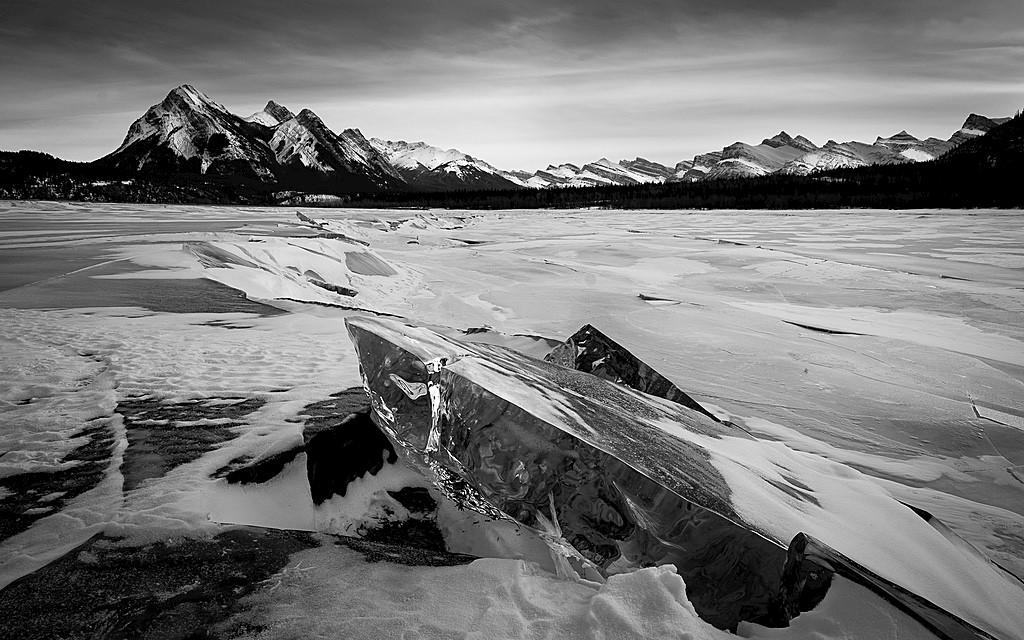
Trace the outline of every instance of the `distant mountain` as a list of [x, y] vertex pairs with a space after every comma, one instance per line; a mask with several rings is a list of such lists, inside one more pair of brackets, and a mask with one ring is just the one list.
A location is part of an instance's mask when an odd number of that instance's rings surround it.
[[122, 144], [113, 152], [97, 161], [98, 165], [126, 174], [185, 173], [238, 177], [270, 183], [274, 181], [277, 163], [267, 143], [267, 129], [261, 125], [243, 120], [190, 85], [183, 85], [170, 92], [162, 102], [149, 108], [144, 115], [132, 124]]
[[1008, 121], [971, 114], [950, 139], [919, 139], [904, 131], [870, 142], [828, 142], [820, 148], [805, 137], [783, 131], [754, 145], [742, 141], [680, 161], [671, 167], [639, 157], [615, 162], [605, 158], [583, 164], [554, 164], [533, 172], [503, 170], [457, 149], [443, 149], [426, 143], [368, 139], [355, 127], [335, 133], [309, 108], [295, 112], [272, 100], [260, 111], [242, 119], [189, 84], [175, 88], [131, 125], [120, 147], [93, 163], [71, 163], [29, 155], [10, 155], [0, 166], [0, 183], [20, 184], [19, 189], [43, 190], [57, 181], [64, 185], [54, 192], [92, 193], [89, 185], [114, 182], [126, 187], [132, 180], [144, 180], [150, 187], [121, 189], [139, 194], [175, 193], [186, 199], [191, 192], [219, 202], [237, 196], [252, 201], [292, 201], [302, 194], [336, 195], [401, 191], [499, 190], [533, 188], [628, 186], [784, 175], [806, 176], [825, 171], [930, 161], [993, 130]]
[[832, 169], [927, 161], [937, 158], [963, 142], [985, 133], [999, 124], [1006, 122], [1008, 118], [991, 119], [974, 114], [968, 117], [963, 126], [947, 140], [932, 138], [921, 140], [905, 131], [886, 137], [878, 136], [873, 143], [852, 141], [841, 143], [831, 140], [820, 148], [803, 136], [792, 137], [784, 131], [756, 146], [738, 142], [720, 151], [697, 155], [693, 160], [678, 163], [674, 175], [667, 181], [697, 181], [707, 179], [763, 176], [772, 174], [803, 175]]
[[1011, 118], [1007, 117], [1001, 118], [989, 118], [975, 114], [970, 114], [961, 129], [954, 133], [951, 137], [949, 141], [955, 146], [972, 139], [984, 135], [996, 127], [1009, 121]]
[[[617, 209], [806, 209], [873, 208], [904, 209], [939, 208], [1024, 207], [1024, 117], [1020, 114], [980, 134], [968, 134], [964, 141], [936, 159], [928, 161], [901, 160], [862, 166], [837, 168], [802, 174], [788, 174], [780, 171], [756, 177], [731, 180], [704, 180], [624, 185], [591, 186], [568, 189], [521, 189], [502, 192], [390, 193], [352, 201], [349, 206], [377, 207], [408, 206], [459, 209], [508, 209], [603, 207]], [[908, 135], [896, 134], [877, 144], [845, 144], [856, 152], [894, 159], [906, 150], [920, 148]], [[691, 161], [679, 164], [676, 173], [696, 170]], [[835, 157], [842, 157], [840, 144], [831, 143]], [[829, 149], [823, 148], [806, 152], [826, 154]], [[787, 141], [780, 147], [793, 147]], [[748, 153], [745, 147], [736, 152]]]
[[455, 149], [443, 149], [420, 142], [391, 141], [372, 138], [369, 143], [388, 159], [409, 186], [416, 189], [432, 191], [459, 188], [488, 189], [506, 189], [526, 186], [526, 182], [514, 173], [500, 170], [485, 162]]
[[[451, 149], [446, 163], [433, 163], [429, 166], [391, 162], [392, 145], [405, 143], [372, 142], [354, 127], [335, 134], [312, 110], [304, 109], [296, 114], [277, 102], [269, 101], [263, 110], [242, 119], [189, 84], [173, 89], [161, 103], [150, 108], [130, 129], [120, 148], [96, 162], [98, 166], [125, 175], [185, 174], [253, 181], [293, 190], [314, 190], [336, 193], [398, 189], [513, 188], [526, 183], [466, 154]], [[420, 142], [420, 147], [436, 149]]]
[[550, 165], [544, 170], [537, 171], [525, 181], [528, 186], [536, 188], [565, 187], [575, 187], [640, 184], [655, 182], [662, 182], [673, 172], [668, 167], [640, 158], [630, 161], [625, 160], [616, 163], [602, 157], [600, 160], [586, 164], [581, 167], [572, 164]]
[[[306, 180], [320, 183], [324, 186], [337, 188], [343, 184], [357, 190], [371, 190], [393, 188], [405, 185], [401, 175], [379, 151], [356, 129], [346, 129], [339, 135], [330, 130], [314, 112], [304, 108], [297, 115], [279, 121], [272, 129], [269, 145], [281, 167], [278, 174], [282, 182], [292, 184]], [[284, 118], [292, 112], [278, 105], [270, 106], [263, 113], [275, 119]]]
[[605, 158], [582, 165], [569, 164], [550, 165], [525, 179], [526, 185], [534, 188], [573, 187], [642, 184], [657, 182], [691, 182], [720, 179], [758, 177], [776, 174], [803, 175], [826, 170], [886, 164], [927, 161], [940, 156], [964, 141], [985, 133], [1008, 119], [990, 119], [973, 113], [961, 128], [947, 140], [932, 138], [920, 140], [905, 131], [886, 137], [879, 137], [872, 143], [854, 141], [841, 143], [830, 140], [821, 148], [802, 135], [793, 136], [783, 131], [754, 145], [738, 141], [719, 150], [700, 154], [691, 159], [681, 161], [671, 168], [642, 158], [614, 163]]

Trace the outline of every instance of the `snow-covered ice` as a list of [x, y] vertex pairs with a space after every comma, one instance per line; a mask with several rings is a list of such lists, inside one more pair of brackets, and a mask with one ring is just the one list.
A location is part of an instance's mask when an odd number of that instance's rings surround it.
[[[345, 529], [359, 518], [352, 500], [346, 521], [304, 502], [300, 456], [264, 485], [230, 486], [214, 472], [238, 457], [267, 455], [301, 441], [301, 408], [361, 383], [356, 360], [343, 326], [344, 317], [372, 313], [397, 315], [451, 336], [542, 352], [589, 322], [608, 334], [718, 415], [734, 422], [768, 444], [720, 452], [751, 464], [802, 463], [840, 480], [821, 496], [842, 519], [860, 519], [843, 491], [922, 508], [1006, 570], [1024, 577], [1024, 359], [1024, 237], [1018, 212], [975, 211], [643, 212], [430, 212], [306, 209], [304, 223], [289, 209], [0, 202], [0, 371], [0, 486], [0, 500], [22, 499], [3, 481], [28, 471], [68, 472], [84, 463], [65, 457], [90, 442], [85, 425], [113, 439], [94, 485], [69, 499], [33, 497], [27, 527], [0, 542], [0, 582], [7, 584], [101, 531], [138, 537], [209, 532], [234, 522], [303, 529]], [[318, 610], [344, 610], [346, 583], [368, 617], [412, 629], [462, 593], [483, 594], [447, 612], [441, 628], [468, 631], [505, 623], [508, 637], [528, 637], [529, 629], [584, 629], [597, 618], [626, 637], [654, 636], [664, 623], [703, 638], [722, 633], [694, 618], [675, 574], [661, 568], [614, 578], [603, 585], [564, 582], [542, 567], [504, 558], [447, 569], [359, 565], [343, 548], [309, 550], [324, 571], [300, 572], [302, 585], [254, 596], [262, 615], [287, 637], [285, 601]], [[251, 397], [263, 403], [227, 439], [196, 458], [125, 491], [121, 467], [128, 443], [117, 403], [141, 395], [168, 402]], [[879, 625], [907, 625], [893, 610], [840, 581], [821, 605], [782, 631], [740, 627], [745, 637], [909, 637], [912, 633], [851, 622], [868, 616]], [[536, 549], [493, 527], [487, 545], [453, 515], [443, 525], [464, 552], [544, 561]], [[784, 536], [814, 521], [787, 521], [753, 499], [742, 507]], [[417, 593], [401, 617], [375, 597], [401, 584]], [[365, 510], [384, 484], [358, 494]], [[645, 597], [630, 600], [619, 582]], [[940, 572], [936, 580], [958, 581], [959, 575]], [[352, 583], [329, 567], [351, 570]], [[324, 614], [307, 625], [332, 625]]]

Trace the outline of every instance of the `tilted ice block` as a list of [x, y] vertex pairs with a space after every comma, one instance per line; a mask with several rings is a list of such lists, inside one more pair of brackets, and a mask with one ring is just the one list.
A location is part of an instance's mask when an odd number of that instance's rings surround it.
[[549, 362], [596, 375], [639, 391], [675, 402], [701, 413], [718, 423], [716, 418], [696, 401], [655, 370], [588, 323], [544, 358]]
[[[785, 622], [784, 610], [802, 597], [782, 583], [788, 542], [803, 531], [814, 541], [813, 554], [792, 550], [796, 562], [804, 556], [858, 570], [843, 571], [895, 602], [945, 638], [980, 637], [1014, 638], [1024, 624], [1024, 590], [978, 555], [953, 544], [912, 511], [889, 496], [878, 485], [848, 467], [771, 442], [759, 441], [734, 425], [716, 422], [685, 406], [498, 347], [464, 343], [392, 320], [350, 317], [347, 322], [375, 413], [394, 442], [417, 454], [442, 491], [466, 507], [543, 530], [554, 516], [565, 542], [606, 573], [666, 562], [674, 563], [688, 584], [688, 596], [704, 619], [729, 628], [740, 619]], [[899, 601], [906, 594], [943, 624], [937, 624]], [[863, 576], [875, 576], [889, 591]]]

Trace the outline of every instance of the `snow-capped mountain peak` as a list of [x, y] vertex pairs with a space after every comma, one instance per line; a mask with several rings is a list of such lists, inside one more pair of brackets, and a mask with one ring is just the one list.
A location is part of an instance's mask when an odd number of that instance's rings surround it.
[[257, 112], [246, 118], [247, 121], [254, 122], [270, 127], [274, 127], [296, 116], [290, 110], [271, 99], [266, 105], [262, 111]]
[[[347, 129], [337, 135], [325, 125], [318, 115], [309, 109], [302, 109], [298, 114], [282, 122], [275, 127], [269, 145], [281, 165], [312, 170], [322, 176], [330, 174], [352, 174], [366, 177], [379, 187], [400, 183], [402, 179], [382, 155], [373, 148], [358, 129]], [[291, 113], [282, 107], [268, 111], [276, 118]]]
[[780, 133], [770, 138], [764, 139], [761, 144], [774, 148], [779, 148], [787, 146], [805, 151], [810, 151], [818, 148], [811, 141], [801, 135], [793, 137], [783, 130]]
[[422, 142], [393, 141], [373, 138], [368, 142], [386, 158], [403, 176], [408, 183], [419, 188], [438, 189], [457, 187], [492, 188], [528, 187], [526, 180], [512, 172], [500, 170], [486, 162], [453, 148], [445, 149]]
[[151, 170], [161, 172], [195, 171], [199, 173], [247, 174], [261, 180], [273, 179], [272, 158], [262, 142], [253, 138], [249, 129], [253, 125], [232, 114], [222, 105], [214, 101], [191, 85], [185, 84], [171, 90], [159, 104], [150, 107], [144, 115], [132, 124], [121, 146], [101, 161], [122, 168], [129, 168], [135, 171]]
[[971, 114], [948, 140], [936, 138], [919, 139], [904, 130], [870, 143], [829, 141], [821, 148], [803, 136], [781, 131], [756, 145], [740, 142], [678, 162], [671, 167], [639, 157], [613, 162], [606, 156], [580, 166], [572, 163], [552, 164], [536, 172], [505, 171], [457, 149], [436, 147], [425, 142], [390, 141], [378, 138], [368, 139], [354, 127], [335, 134], [313, 111], [304, 108], [297, 114], [271, 99], [261, 111], [242, 119], [190, 84], [182, 84], [132, 124], [121, 146], [97, 162], [125, 172], [182, 173], [210, 174], [233, 179], [258, 180], [300, 189], [310, 188], [355, 191], [384, 189], [396, 186], [421, 190], [534, 188], [619, 185], [757, 176], [779, 173], [805, 174], [822, 170], [880, 164], [933, 160], [966, 140], [983, 135], [1006, 120]]
[[416, 169], [420, 167], [432, 170], [453, 161], [471, 159], [471, 156], [456, 149], [444, 149], [421, 142], [391, 141], [374, 138], [369, 141], [383, 153], [397, 167], [405, 169]]
[[227, 109], [222, 105], [216, 102], [208, 96], [189, 84], [183, 84], [170, 91], [165, 99], [163, 104], [168, 108], [175, 102], [184, 103], [191, 109], [200, 110], [212, 109], [224, 113], [229, 113]]

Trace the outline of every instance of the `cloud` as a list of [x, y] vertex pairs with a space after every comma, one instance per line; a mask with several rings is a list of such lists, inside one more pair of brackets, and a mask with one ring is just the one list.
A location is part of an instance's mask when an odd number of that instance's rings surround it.
[[970, 110], [1004, 116], [1020, 107], [1024, 33], [1009, 26], [1022, 24], [1024, 5], [1016, 1], [895, 3], [879, 0], [807, 2], [752, 0], [621, 2], [486, 1], [430, 2], [111, 1], [100, 3], [40, 0], [0, 8], [0, 78], [6, 94], [0, 120], [0, 148], [32, 147], [80, 160], [95, 157], [117, 146], [130, 122], [174, 86], [189, 81], [244, 116], [272, 98], [297, 109], [308, 105], [336, 129], [357, 126], [369, 135], [412, 138], [459, 148], [500, 165], [532, 168], [553, 161], [644, 155], [669, 163], [743, 138], [756, 141], [785, 127], [815, 137], [864, 138], [906, 127], [923, 135], [947, 135]]

